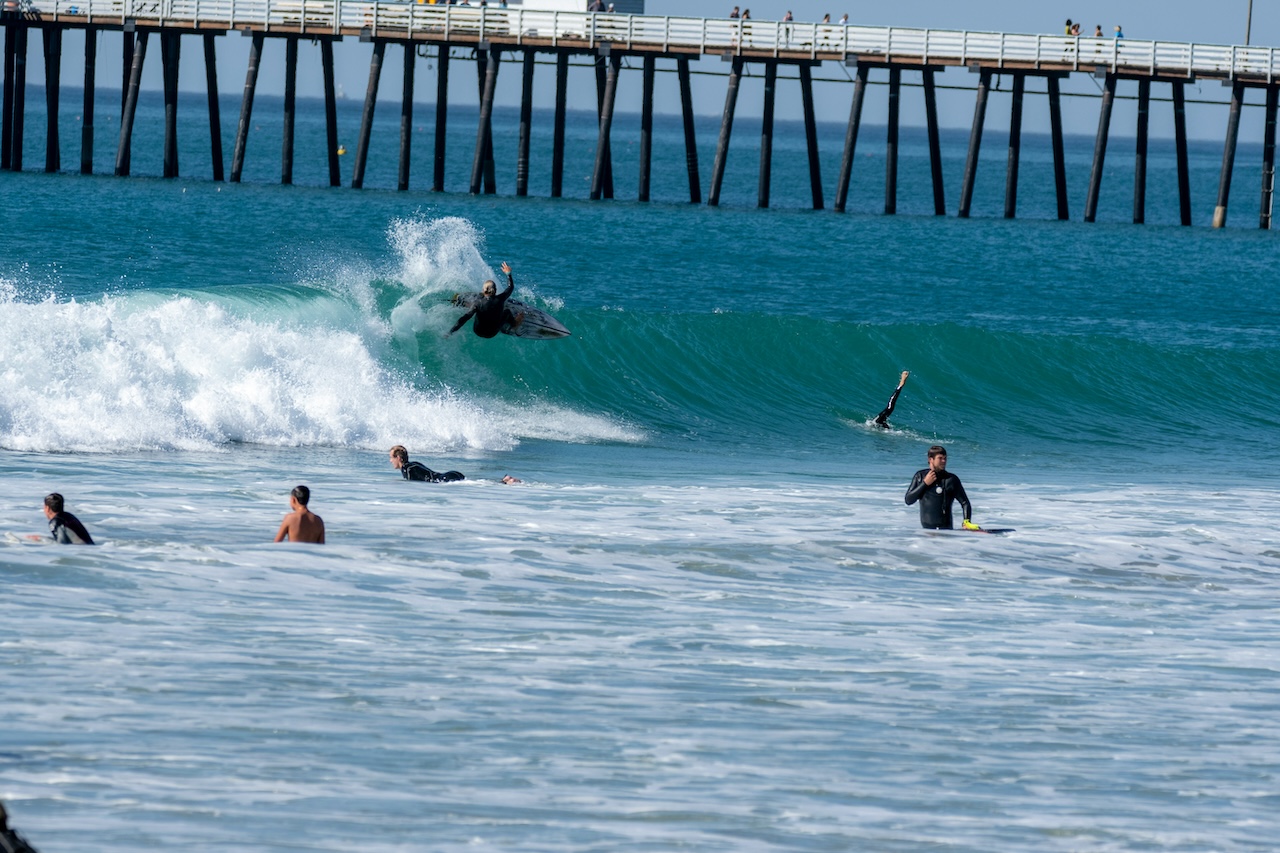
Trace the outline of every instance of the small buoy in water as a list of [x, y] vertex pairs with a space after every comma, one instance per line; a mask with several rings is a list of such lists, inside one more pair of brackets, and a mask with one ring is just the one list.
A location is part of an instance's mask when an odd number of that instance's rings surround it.
[[345, 146], [339, 145], [337, 152], [338, 155], [341, 156], [346, 154]]

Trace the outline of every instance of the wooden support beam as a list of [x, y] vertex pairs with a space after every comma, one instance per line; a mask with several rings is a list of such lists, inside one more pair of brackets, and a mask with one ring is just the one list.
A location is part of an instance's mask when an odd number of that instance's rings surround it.
[[985, 113], [990, 88], [991, 72], [987, 70], [981, 70], [975, 101], [975, 108], [962, 183], [960, 204], [958, 214], [959, 218], [969, 218], [985, 119]]
[[523, 51], [521, 106], [516, 171], [516, 196], [523, 197], [528, 195], [529, 157], [532, 129], [532, 110], [534, 75], [536, 56], [536, 51], [530, 47]]
[[180, 35], [176, 32], [161, 32], [161, 54], [163, 77], [165, 122], [163, 156], [163, 177], [168, 178], [176, 178], [179, 174], [179, 164], [177, 134], [177, 119], [180, 55]]
[[374, 39], [365, 100], [363, 105], [362, 120], [355, 153], [355, 160], [351, 185], [353, 189], [362, 189], [367, 160], [368, 149], [374, 117], [381, 71], [385, 54], [386, 41]]
[[611, 156], [610, 136], [614, 110], [620, 62], [620, 54], [611, 53], [607, 61], [607, 73], [603, 101], [601, 105], [597, 145], [590, 195], [591, 200], [600, 200], [603, 191], [605, 175]]
[[697, 149], [694, 115], [691, 92], [689, 58], [682, 57], [676, 60], [681, 95], [683, 124], [686, 153], [686, 168], [689, 182], [690, 202], [694, 204], [700, 204], [702, 200]]
[[94, 95], [96, 76], [97, 28], [89, 25], [85, 30], [85, 46], [84, 79], [81, 136], [81, 174], [92, 174], [95, 100]]
[[[597, 55], [594, 65], [597, 88], [597, 110], [598, 126], [602, 123], [607, 82], [607, 61], [604, 55]], [[606, 144], [602, 185], [602, 194], [605, 199], [613, 199], [612, 162], [612, 156], [610, 140], [606, 138]]]
[[730, 141], [737, 96], [743, 69], [743, 62], [741, 55], [732, 57], [731, 70], [728, 78], [725, 103], [713, 166], [712, 183], [708, 200], [708, 205], [715, 206], [719, 204], [720, 194]]
[[297, 55], [298, 38], [290, 35], [286, 40], [285, 74], [284, 87], [282, 143], [281, 156], [281, 184], [290, 185], [293, 181], [294, 129], [295, 125], [296, 103]]
[[1138, 81], [1139, 92], [1135, 150], [1135, 165], [1133, 211], [1133, 224], [1143, 224], [1145, 220], [1145, 193], [1146, 187], [1150, 97], [1150, 80], [1143, 79]]
[[437, 59], [437, 92], [434, 122], [433, 177], [432, 190], [440, 193], [444, 190], [445, 178], [447, 127], [448, 84], [450, 56], [450, 50], [447, 42], [438, 46]]
[[1244, 87], [1238, 81], [1232, 85], [1232, 92], [1220, 179], [1218, 199], [1213, 218], [1212, 227], [1217, 228], [1225, 227], [1228, 203], [1236, 149], [1237, 145], [1239, 125], [1244, 96]]
[[901, 70], [894, 65], [889, 71], [888, 115], [886, 133], [886, 157], [884, 213], [888, 215], [896, 214], [896, 195], [897, 181]]
[[1018, 180], [1019, 176], [1021, 131], [1024, 93], [1025, 89], [1025, 75], [1015, 73], [1012, 92], [1009, 143], [1007, 160], [1004, 217], [1009, 219], [1016, 218]]
[[758, 208], [768, 208], [770, 200], [771, 164], [777, 73], [777, 62], [766, 60], [765, 67], [764, 92], [758, 185]]
[[328, 39], [321, 39], [320, 43], [326, 119], [326, 141], [330, 187], [341, 186], [336, 98], [334, 75], [333, 42]]
[[219, 95], [217, 80], [215, 35], [211, 33], [204, 33], [203, 38], [209, 123], [211, 142], [212, 177], [214, 181], [224, 181], [224, 172]]
[[62, 38], [62, 27], [52, 23], [42, 28], [42, 36], [44, 53], [46, 101], [47, 116], [46, 127], [46, 156], [45, 171], [51, 173], [59, 171], [61, 167], [58, 116], [60, 93]]
[[822, 186], [815, 112], [813, 96], [811, 67], [806, 64], [801, 64], [799, 69], [809, 169], [813, 210], [824, 209], [824, 200]]
[[556, 57], [556, 82], [553, 130], [552, 169], [551, 182], [551, 197], [558, 198], [562, 196], [566, 111], [568, 54], [560, 51]]
[[942, 216], [946, 214], [942, 161], [940, 146], [940, 131], [937, 113], [934, 71], [927, 68], [922, 71], [923, 85], [925, 100], [928, 142], [930, 154], [931, 174], [935, 211], [935, 215]]
[[1109, 125], [1115, 96], [1116, 78], [1114, 74], [1107, 74], [1104, 86], [1097, 131], [1084, 217], [1084, 222], [1095, 222], [1109, 134]]
[[127, 85], [127, 95], [122, 120], [114, 175], [123, 177], [129, 176], [131, 169], [131, 139], [134, 119], [136, 114], [137, 101], [148, 41], [148, 33], [144, 31], [138, 34], [132, 55], [132, 63]]
[[494, 96], [500, 60], [498, 48], [490, 48], [487, 58], [482, 50], [477, 52], [477, 64], [479, 69], [482, 56], [484, 58], [484, 69], [477, 137], [470, 182], [470, 193], [474, 195], [480, 193], [485, 176], [486, 162], [489, 158], [491, 145], [491, 124]]
[[1267, 87], [1264, 126], [1264, 134], [1261, 201], [1259, 223], [1259, 228], [1270, 229], [1272, 217], [1275, 167], [1276, 127], [1278, 98], [1280, 98], [1280, 87], [1274, 84]]
[[[250, 126], [257, 79], [260, 63], [263, 44], [263, 35], [255, 32], [251, 38], [251, 42], [236, 138], [233, 151], [230, 179], [232, 183], [240, 183]], [[139, 35], [140, 44], [146, 33]]]
[[841, 169], [838, 181], [834, 209], [838, 212], [845, 211], [852, 170], [855, 160], [856, 146], [860, 128], [860, 122], [868, 75], [868, 67], [860, 64], [856, 70], [850, 114], [846, 132]]
[[416, 47], [413, 41], [406, 41], [404, 45], [399, 157], [399, 165], [397, 187], [398, 191], [405, 191], [409, 188], [411, 165], [411, 150], [413, 126], [413, 106]]
[[14, 171], [22, 171], [23, 167], [25, 111], [26, 74], [28, 47], [28, 26], [19, 23], [15, 37], [14, 78], [11, 139], [10, 168]]
[[1185, 113], [1185, 91], [1183, 82], [1174, 82], [1172, 87], [1174, 114], [1176, 157], [1179, 190], [1180, 218], [1182, 226], [1190, 226], [1192, 222], [1192, 210], [1191, 206], [1187, 135]]
[[656, 60], [653, 55], [643, 57], [641, 130], [639, 148], [639, 176], [638, 201], [647, 202], [650, 196], [650, 177], [653, 118], [653, 99], [655, 79], [655, 68]]
[[1056, 76], [1050, 76], [1046, 79], [1048, 91], [1051, 132], [1051, 140], [1054, 163], [1055, 188], [1057, 204], [1057, 215], [1059, 220], [1069, 220], [1069, 210], [1060, 97], [1059, 81]]
[[2, 102], [3, 115], [0, 119], [0, 169], [7, 170], [11, 168], [11, 155], [13, 124], [14, 85], [16, 54], [16, 32], [22, 25], [12, 21], [4, 21], [3, 95]]

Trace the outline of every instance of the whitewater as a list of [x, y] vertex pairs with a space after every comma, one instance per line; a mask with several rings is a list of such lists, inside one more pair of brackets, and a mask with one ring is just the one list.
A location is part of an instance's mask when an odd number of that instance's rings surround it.
[[[151, 850], [579, 851], [1270, 850], [1278, 834], [1280, 498], [1268, 474], [1280, 417], [1274, 236], [1241, 227], [1215, 231], [1109, 221], [1056, 223], [1052, 193], [1026, 190], [1022, 221], [998, 221], [1001, 187], [980, 183], [973, 220], [929, 217], [927, 145], [904, 133], [901, 217], [878, 216], [864, 196], [848, 216], [807, 210], [802, 135], [778, 134], [775, 211], [754, 211], [754, 175], [732, 170], [722, 209], [680, 205], [680, 186], [655, 186], [655, 204], [390, 192], [395, 174], [371, 170], [368, 191], [328, 190], [323, 162], [299, 160], [298, 187], [147, 178], [146, 145], [138, 145], [137, 179], [1, 173], [0, 180], [0, 653], [0, 798], [37, 849], [64, 853]], [[444, 335], [458, 315], [448, 297], [496, 277], [503, 260], [513, 264], [518, 298], [551, 312], [575, 333], [556, 342]], [[902, 494], [932, 443], [944, 444], [984, 526], [1016, 529], [1009, 536], [924, 532]], [[307, 484], [328, 531], [325, 547], [270, 543], [294, 485]], [[63, 549], [19, 540], [45, 529], [40, 500], [58, 490], [101, 545]], [[403, 482], [387, 462], [392, 443], [434, 468], [468, 475], [450, 486]], [[654, 157], [682, 158], [680, 122], [659, 122]], [[869, 427], [904, 370], [912, 371], [888, 431]], [[1081, 194], [1092, 140], [1068, 139], [1074, 193]], [[1029, 188], [1051, 167], [1033, 139], [1024, 147]], [[1152, 199], [1175, 183], [1171, 164], [1153, 156]], [[299, 115], [300, 145], [324, 132], [315, 104]], [[1198, 193], [1221, 151], [1193, 151]], [[1101, 208], [1114, 212], [1126, 189], [1122, 163]], [[576, 116], [570, 141], [594, 140], [591, 116]], [[823, 125], [823, 152], [839, 152], [840, 125]], [[514, 116], [499, 110], [496, 143], [505, 146]], [[620, 155], [616, 181], [634, 180]]]

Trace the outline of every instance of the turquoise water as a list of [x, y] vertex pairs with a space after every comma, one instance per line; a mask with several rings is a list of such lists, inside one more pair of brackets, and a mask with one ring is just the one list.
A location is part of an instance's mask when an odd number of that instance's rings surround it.
[[[8, 697], [0, 741], [0, 796], [38, 849], [70, 851], [206, 849], [311, 850], [1270, 850], [1276, 836], [1279, 498], [1266, 473], [1280, 422], [1276, 238], [1253, 229], [1258, 151], [1242, 144], [1231, 229], [1178, 228], [1171, 152], [1154, 148], [1147, 226], [1130, 226], [1130, 158], [1111, 156], [1097, 225], [1056, 221], [1047, 140], [1027, 137], [1018, 221], [1002, 221], [1004, 141], [988, 138], [972, 220], [933, 217], [922, 135], [905, 134], [898, 217], [882, 217], [883, 128], [861, 143], [849, 215], [809, 210], [801, 134], [780, 127], [771, 212], [755, 211], [758, 125], [740, 121], [721, 208], [687, 205], [680, 125], [659, 121], [653, 204], [635, 204], [635, 115], [615, 125], [617, 201], [586, 202], [589, 157], [569, 159], [564, 200], [546, 200], [550, 155], [535, 148], [531, 198], [514, 199], [514, 113], [497, 114], [499, 197], [464, 195], [475, 125], [451, 115], [449, 193], [429, 194], [431, 125], [415, 136], [414, 191], [394, 192], [396, 110], [381, 110], [364, 191], [327, 188], [318, 103], [304, 102], [294, 187], [278, 187], [279, 102], [261, 97], [242, 185], [212, 184], [198, 126], [183, 136], [182, 179], [160, 180], [158, 102], [142, 105], [131, 179], [0, 172], [0, 532], [42, 530], [41, 495], [58, 489], [103, 546], [75, 550], [0, 542], [0, 666]], [[549, 343], [443, 335], [457, 316], [447, 297], [494, 275], [504, 259], [514, 265], [518, 296], [555, 314], [575, 336]], [[901, 493], [933, 442], [946, 443], [982, 525], [1017, 528], [1007, 537], [923, 533]], [[305, 481], [329, 530], [325, 548], [271, 546], [289, 488]], [[394, 442], [436, 469], [463, 469], [469, 480], [449, 487], [402, 483], [386, 463]], [[1192, 148], [1197, 221], [1208, 219], [1221, 148]], [[1092, 139], [1069, 138], [1073, 215], [1081, 213]], [[821, 126], [827, 201], [832, 200], [843, 124]], [[912, 372], [888, 433], [867, 428], [905, 368]], [[965, 133], [947, 134], [949, 206], [955, 208]], [[590, 115], [574, 114], [570, 150], [594, 151]], [[43, 130], [30, 113], [26, 167], [43, 164]], [[700, 121], [704, 193], [716, 121]], [[64, 121], [64, 165], [76, 165], [74, 110]], [[98, 169], [108, 171], [115, 152], [101, 120]]]

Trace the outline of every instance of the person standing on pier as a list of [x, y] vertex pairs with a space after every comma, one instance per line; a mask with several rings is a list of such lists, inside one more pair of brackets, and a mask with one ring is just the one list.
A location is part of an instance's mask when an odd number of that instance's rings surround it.
[[738, 6], [734, 6], [730, 13], [728, 17], [731, 19], [740, 19], [740, 11]]
[[1114, 38], [1117, 40], [1123, 39], [1125, 37], [1120, 24], [1114, 27]]

